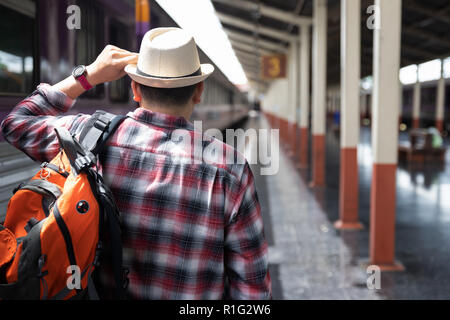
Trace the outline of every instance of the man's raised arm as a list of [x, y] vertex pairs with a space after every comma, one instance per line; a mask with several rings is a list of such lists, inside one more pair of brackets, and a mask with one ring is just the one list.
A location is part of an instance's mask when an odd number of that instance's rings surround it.
[[[80, 96], [86, 89], [71, 75], [55, 85], [41, 84], [33, 93], [18, 104], [1, 124], [1, 130], [5, 140], [24, 152], [33, 159], [40, 162], [51, 160], [59, 152], [59, 145], [54, 131], [54, 127], [65, 127], [73, 133], [77, 133], [82, 128], [82, 124], [88, 119], [88, 115], [77, 115], [61, 116], [74, 104], [74, 100]], [[138, 55], [116, 47], [107, 45], [94, 62], [86, 67], [86, 80], [93, 86], [105, 82], [117, 80], [125, 75], [124, 68], [127, 64], [136, 63]]]

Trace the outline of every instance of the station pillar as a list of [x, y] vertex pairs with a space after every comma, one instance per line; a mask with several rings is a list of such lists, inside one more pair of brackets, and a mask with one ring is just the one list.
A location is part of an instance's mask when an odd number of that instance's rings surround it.
[[435, 125], [437, 129], [441, 132], [444, 130], [444, 126], [443, 122], [444, 116], [445, 92], [445, 80], [443, 74], [444, 65], [444, 61], [442, 60], [441, 60], [441, 74], [437, 84], [436, 103], [436, 116]]
[[361, 118], [364, 119], [367, 115], [367, 96], [364, 92], [362, 93], [361, 94], [361, 112]]
[[415, 84], [414, 83], [413, 96], [413, 100], [412, 121], [412, 127], [415, 128], [419, 128], [420, 126], [420, 117], [421, 97], [421, 85], [419, 81], [418, 74], [417, 72], [417, 80]]
[[135, 0], [135, 30], [138, 41], [137, 42], [137, 50], [139, 50], [142, 39], [145, 34], [150, 28], [150, 5], [149, 0]]
[[300, 132], [299, 139], [300, 137], [299, 164], [301, 168], [306, 168], [308, 165], [308, 140], [309, 134], [308, 130], [309, 124], [310, 96], [310, 29], [309, 25], [302, 25], [300, 28], [300, 120]]
[[319, 187], [325, 185], [325, 138], [326, 116], [326, 74], [327, 36], [327, 0], [314, 0], [313, 7], [313, 51], [312, 94], [312, 180], [310, 184], [311, 187]]
[[291, 49], [291, 64], [292, 62], [291, 71], [292, 69], [291, 82], [292, 82], [291, 89], [289, 93], [291, 96], [290, 98], [291, 108], [289, 124], [290, 128], [289, 129], [289, 141], [290, 145], [291, 153], [295, 158], [298, 151], [297, 139], [297, 135], [298, 129], [297, 123], [298, 101], [298, 84], [299, 70], [298, 51], [299, 47], [298, 45], [298, 41], [295, 40], [291, 42], [292, 51]]
[[370, 219], [370, 264], [379, 266], [382, 271], [398, 271], [404, 269], [402, 265], [395, 261], [395, 225], [396, 203], [396, 178], [398, 143], [398, 105], [399, 83], [398, 79], [400, 63], [401, 25], [402, 21], [401, 16], [402, 0], [387, 1], [383, 0], [376, 0], [375, 4], [379, 12], [379, 25], [374, 30], [374, 44], [372, 114], [372, 132], [373, 166], [371, 192]]
[[403, 85], [401, 81], [399, 79], [399, 116], [398, 114], [399, 122], [399, 126], [402, 122], [403, 108]]
[[340, 153], [340, 175], [339, 198], [339, 220], [335, 222], [335, 227], [339, 229], [362, 229], [363, 227], [358, 218], [358, 204], [359, 188], [357, 156], [357, 148], [359, 140], [360, 116], [360, 97], [359, 93], [360, 71], [360, 0], [341, 0], [341, 106], [340, 129], [341, 134], [340, 141], [341, 146]]

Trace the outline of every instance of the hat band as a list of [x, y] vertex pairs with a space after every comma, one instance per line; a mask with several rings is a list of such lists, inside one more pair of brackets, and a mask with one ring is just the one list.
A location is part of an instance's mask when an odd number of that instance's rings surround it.
[[136, 73], [139, 75], [147, 77], [157, 78], [164, 79], [171, 79], [184, 78], [188, 77], [197, 76], [201, 75], [201, 67], [200, 67], [193, 73], [188, 75], [176, 77], [167, 77], [151, 75], [141, 71], [137, 66], [136, 71]]

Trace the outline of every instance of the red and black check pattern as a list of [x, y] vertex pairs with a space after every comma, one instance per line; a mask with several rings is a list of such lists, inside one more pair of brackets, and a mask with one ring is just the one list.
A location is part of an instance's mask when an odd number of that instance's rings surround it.
[[[262, 218], [252, 173], [245, 159], [230, 147], [214, 139], [202, 142], [201, 150], [205, 150], [213, 143], [223, 148], [224, 154], [230, 152], [237, 161], [233, 164], [227, 164], [225, 160], [212, 157], [206, 161], [194, 161], [199, 153], [189, 152], [189, 144], [176, 142], [172, 137], [174, 132], [188, 132], [193, 146], [197, 134], [191, 123], [182, 118], [161, 114], [138, 108], [128, 116], [108, 143], [100, 158], [104, 179], [112, 189], [123, 220], [124, 263], [130, 270], [129, 297], [139, 299], [266, 299], [271, 297], [271, 283], [268, 269], [267, 244], [264, 238]], [[73, 105], [73, 100], [43, 83], [36, 91], [16, 106], [1, 125], [4, 138], [38, 162], [49, 161], [59, 152], [59, 146], [54, 131], [55, 126], [67, 127], [72, 133], [79, 134], [89, 115], [61, 115]]]

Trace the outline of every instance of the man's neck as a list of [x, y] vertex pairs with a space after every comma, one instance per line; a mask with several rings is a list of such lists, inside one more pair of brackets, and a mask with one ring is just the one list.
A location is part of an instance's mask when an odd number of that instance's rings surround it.
[[165, 106], [149, 105], [145, 105], [141, 103], [140, 106], [141, 107], [147, 110], [158, 113], [166, 114], [172, 116], [186, 118], [184, 119], [189, 120], [191, 116], [193, 108], [187, 105], [185, 106]]

